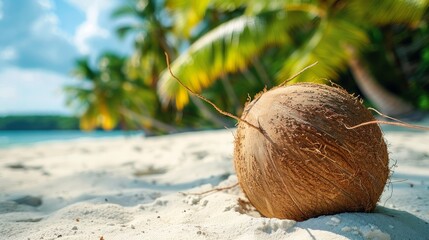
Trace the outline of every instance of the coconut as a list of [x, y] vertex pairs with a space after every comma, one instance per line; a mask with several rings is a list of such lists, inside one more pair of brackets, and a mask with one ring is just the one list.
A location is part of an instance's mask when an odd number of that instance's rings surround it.
[[292, 219], [300, 221], [317, 216], [345, 212], [371, 212], [379, 199], [389, 175], [388, 153], [382, 132], [376, 123], [352, 129], [346, 127], [376, 120], [357, 98], [352, 96], [342, 89], [320, 84], [300, 83], [284, 87], [279, 87], [265, 92], [246, 105], [237, 129], [234, 152], [234, 163], [239, 183], [249, 200], [263, 216], [270, 217]]

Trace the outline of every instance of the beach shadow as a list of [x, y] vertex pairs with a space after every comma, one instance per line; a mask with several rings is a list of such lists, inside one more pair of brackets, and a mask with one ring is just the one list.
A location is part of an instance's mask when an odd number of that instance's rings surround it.
[[[157, 181], [150, 178], [133, 177], [121, 175], [113, 176], [108, 174], [88, 172], [82, 173], [71, 175], [55, 180], [55, 182], [63, 183], [61, 188], [68, 189], [72, 192], [76, 192], [77, 194], [70, 193], [63, 196], [62, 193], [45, 195], [43, 193], [45, 189], [49, 189], [53, 183], [48, 182], [33, 189], [26, 194], [32, 195], [43, 196], [43, 202], [37, 203], [37, 208], [32, 209], [32, 211], [52, 212], [72, 204], [82, 202], [90, 202], [100, 204], [105, 203], [116, 204], [125, 207], [131, 207], [152, 202], [156, 202], [159, 197], [173, 193], [187, 192], [196, 187], [208, 184], [215, 186], [228, 178], [230, 174], [220, 174], [209, 177], [196, 179], [191, 181], [180, 183], [157, 183]], [[21, 202], [18, 203], [12, 202], [15, 207], [0, 205], [0, 212], [12, 212], [23, 211], [18, 208], [14, 205], [22, 206]]]
[[296, 227], [303, 229], [308, 233], [308, 239], [318, 239], [314, 238], [319, 234], [314, 234], [314, 231], [323, 231], [329, 233], [333, 233], [351, 239], [384, 239], [390, 237], [390, 239], [428, 239], [429, 233], [429, 223], [407, 212], [378, 206], [374, 213], [344, 213], [333, 215], [322, 216], [304, 221], [296, 223]]

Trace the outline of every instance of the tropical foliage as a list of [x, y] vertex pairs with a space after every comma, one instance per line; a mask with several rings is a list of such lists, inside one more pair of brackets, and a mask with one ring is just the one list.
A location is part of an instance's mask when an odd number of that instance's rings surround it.
[[124, 18], [135, 18], [134, 22], [119, 26], [116, 32], [119, 38], [124, 38], [129, 35], [135, 36], [134, 46], [135, 50], [134, 54], [129, 58], [127, 69], [129, 75], [134, 78], [141, 78], [146, 84], [154, 86], [156, 85], [160, 74], [166, 67], [164, 52], [168, 53], [173, 59], [177, 53], [177, 43], [172, 41], [170, 32], [171, 28], [168, 17], [165, 13], [165, 8], [162, 1], [152, 0], [135, 0], [115, 10], [111, 16], [117, 19]]
[[[239, 115], [246, 100], [264, 88], [278, 84], [307, 66], [317, 61], [317, 65], [297, 77], [293, 81], [325, 82], [329, 79], [338, 79], [342, 85], [355, 88], [356, 84], [351, 79], [360, 80], [353, 74], [357, 65], [369, 66], [357, 70], [366, 72], [368, 76], [373, 76], [389, 91], [407, 98], [416, 106], [425, 109], [429, 108], [428, 80], [429, 62], [427, 19], [425, 15], [429, 0], [366, 1], [356, 0], [276, 0], [272, 1], [250, 0], [203, 0], [199, 1], [177, 0], [128, 0], [111, 15], [117, 19], [133, 19], [126, 24], [120, 25], [116, 32], [119, 38], [134, 37], [134, 53], [130, 56], [118, 56], [112, 53], [106, 53], [99, 58], [96, 66], [91, 66], [88, 59], [83, 58], [76, 61], [74, 76], [80, 79], [78, 84], [66, 88], [69, 98], [69, 104], [75, 108], [81, 117], [81, 127], [88, 130], [98, 127], [108, 130], [118, 125], [123, 129], [140, 128], [162, 132], [176, 131], [176, 127], [228, 126], [234, 123], [222, 118], [210, 107], [188, 93], [166, 70], [165, 52], [172, 61], [171, 69], [188, 87], [205, 96], [226, 111]], [[414, 47], [410, 50], [407, 46], [410, 41]], [[351, 60], [356, 60], [360, 64], [350, 64]]]
[[[111, 53], [105, 53], [98, 61], [98, 68], [92, 67], [87, 58], [77, 60], [74, 75], [81, 81], [77, 85], [65, 87], [65, 90], [68, 94], [68, 104], [73, 105], [79, 111], [81, 116], [80, 123], [81, 128], [85, 130], [91, 130], [99, 126], [106, 130], [111, 130], [119, 123], [122, 129], [135, 128], [139, 121], [134, 115], [151, 116], [157, 111], [156, 98], [154, 91], [147, 87], [140, 81], [128, 78], [124, 70], [125, 58]], [[151, 121], [148, 119], [140, 123], [144, 126], [150, 125]]]
[[[201, 19], [195, 21], [196, 17], [204, 18], [204, 9], [219, 9], [225, 11], [232, 11], [243, 8], [243, 14], [213, 29], [193, 43], [172, 65], [173, 72], [189, 86], [198, 92], [210, 85], [223, 74], [240, 71], [248, 66], [252, 59], [257, 58], [268, 48], [275, 48], [283, 54], [272, 61], [282, 63], [275, 76], [276, 83], [280, 83], [289, 76], [314, 62], [319, 62], [317, 66], [299, 76], [295, 81], [319, 81], [327, 78], [334, 79], [338, 77], [341, 72], [345, 70], [350, 57], [348, 49], [352, 48], [361, 51], [370, 43], [368, 32], [378, 26], [384, 26], [388, 24], [399, 23], [410, 25], [416, 25], [427, 7], [429, 1], [360, 1], [356, 0], [344, 1], [268, 1], [204, 1], [197, 5], [191, 4], [185, 0], [171, 0], [171, 6], [176, 11], [184, 12], [177, 21], [185, 22], [182, 32], [189, 32], [189, 28], [197, 26]], [[179, 110], [188, 103], [188, 95], [168, 73], [164, 73], [158, 86], [158, 91], [163, 103], [173, 102]], [[197, 14], [186, 14], [193, 11]]]

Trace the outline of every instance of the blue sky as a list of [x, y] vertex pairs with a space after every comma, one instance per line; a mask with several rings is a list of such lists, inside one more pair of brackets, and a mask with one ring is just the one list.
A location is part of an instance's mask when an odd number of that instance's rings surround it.
[[119, 53], [130, 53], [132, 48], [132, 39], [121, 41], [115, 36], [114, 29], [120, 22], [110, 19], [111, 10], [127, 1], [119, 0], [0, 0], [0, 115], [36, 113], [43, 114], [69, 114], [73, 112], [64, 105], [64, 95], [61, 89], [64, 85], [71, 84], [75, 81], [70, 75], [75, 58], [88, 55], [94, 60], [103, 51], [113, 51]]

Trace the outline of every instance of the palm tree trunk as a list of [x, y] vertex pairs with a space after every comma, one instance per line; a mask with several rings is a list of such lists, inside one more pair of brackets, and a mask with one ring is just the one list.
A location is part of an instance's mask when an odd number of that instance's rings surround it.
[[145, 115], [141, 114], [138, 114], [132, 111], [125, 108], [121, 108], [120, 110], [123, 114], [128, 116], [131, 118], [136, 120], [137, 122], [149, 124], [151, 126], [165, 133], [174, 133], [178, 131], [175, 127], [160, 121], [150, 116]]
[[370, 100], [380, 111], [387, 115], [392, 116], [402, 116], [411, 113], [414, 109], [412, 105], [404, 101], [392, 93], [388, 91], [384, 88], [377, 82], [364, 64], [356, 53], [356, 51], [353, 47], [349, 46], [346, 48], [350, 55], [349, 56], [348, 63], [355, 80], [358, 86], [362, 92], [364, 96]]

